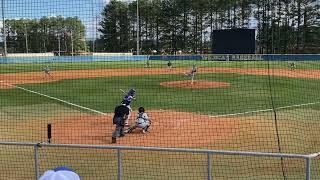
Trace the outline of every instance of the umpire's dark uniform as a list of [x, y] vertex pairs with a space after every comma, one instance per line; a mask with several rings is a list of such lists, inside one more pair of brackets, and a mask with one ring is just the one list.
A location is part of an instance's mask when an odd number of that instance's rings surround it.
[[124, 136], [125, 132], [124, 131], [125, 120], [126, 120], [129, 114], [130, 110], [127, 106], [123, 105], [120, 105], [116, 107], [114, 112], [113, 123], [114, 124], [116, 125], [116, 129], [114, 131], [112, 135], [112, 143], [116, 143], [116, 138]]

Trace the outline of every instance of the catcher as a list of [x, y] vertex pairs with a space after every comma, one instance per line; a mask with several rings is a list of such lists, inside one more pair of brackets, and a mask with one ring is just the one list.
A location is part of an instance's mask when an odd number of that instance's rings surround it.
[[138, 112], [135, 124], [132, 125], [126, 132], [126, 133], [130, 133], [137, 128], [141, 128], [143, 133], [147, 133], [149, 128], [151, 125], [151, 121], [147, 114], [146, 112], [145, 114], [145, 110], [144, 107], [140, 107], [138, 110]]

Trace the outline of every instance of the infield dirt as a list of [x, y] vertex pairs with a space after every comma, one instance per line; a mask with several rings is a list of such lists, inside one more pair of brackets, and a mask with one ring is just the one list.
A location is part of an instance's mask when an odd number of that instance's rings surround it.
[[[0, 74], [0, 81], [3, 81], [4, 83], [0, 83], [0, 88], [13, 88], [13, 87], [5, 85], [5, 83], [15, 85], [21, 84], [42, 83], [57, 81], [67, 79], [91, 78], [100, 77], [128, 76], [152, 75], [171, 74], [183, 74], [189, 70], [188, 68], [175, 68], [170, 70], [162, 68], [129, 68], [124, 70], [122, 69], [106, 69], [84, 70], [76, 70], [54, 71], [52, 73], [53, 78], [45, 77], [43, 72], [34, 72], [18, 73]], [[300, 70], [278, 69], [272, 69], [252, 68], [248, 69], [244, 68], [199, 68], [199, 73], [235, 73], [239, 74], [262, 75], [269, 75], [285, 77], [296, 78], [305, 78], [320, 79], [320, 70]]]
[[[211, 118], [208, 116], [194, 113], [184, 112], [178, 112], [166, 110], [160, 111], [149, 111], [149, 114], [152, 120], [152, 125], [149, 132], [145, 134], [142, 133], [141, 129], [137, 129], [124, 137], [118, 138], [117, 145], [168, 147], [198, 147], [205, 146], [219, 140], [226, 139], [234, 134], [240, 121], [236, 118]], [[111, 134], [115, 127], [112, 124], [112, 114], [108, 114], [105, 116], [93, 116], [69, 117], [52, 125], [53, 127], [53, 143], [74, 144], [111, 144]], [[132, 115], [131, 123], [133, 123], [135, 114]]]

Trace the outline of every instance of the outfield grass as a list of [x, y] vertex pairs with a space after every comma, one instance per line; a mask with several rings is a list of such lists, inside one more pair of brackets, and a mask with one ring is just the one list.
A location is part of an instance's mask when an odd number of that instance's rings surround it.
[[[274, 102], [275, 107], [279, 107], [316, 102], [320, 102], [317, 89], [319, 89], [319, 80], [309, 79], [300, 79], [280, 77], [273, 77], [271, 83], [271, 89], [270, 88], [268, 76], [229, 74], [199, 74], [196, 78], [200, 80], [221, 81], [230, 83], [231, 87], [203, 89], [185, 89], [159, 86], [161, 82], [180, 80], [186, 79], [183, 75], [163, 75], [141, 76], [79, 79], [67, 80], [42, 84], [21, 85], [23, 87], [70, 102], [104, 112], [113, 112], [114, 106], [121, 102], [122, 94], [121, 89], [127, 90], [133, 86], [137, 91], [137, 98], [133, 104], [134, 109], [142, 105], [150, 109], [173, 109], [179, 111], [199, 112], [210, 115], [216, 115], [237, 113], [268, 109], [272, 108], [270, 93], [270, 89], [273, 94]], [[16, 89], [8, 89], [6, 90], [0, 90], [1, 102], [6, 106], [39, 104], [53, 101], [43, 97]]]
[[[0, 64], [0, 73], [8, 73], [29, 72], [33, 72], [42, 71], [47, 64], [52, 71], [59, 70], [71, 70], [94, 69], [105, 69], [128, 68], [138, 68], [145, 67], [146, 61], [121, 61], [119, 62], [86, 62], [52, 63], [30, 63], [8, 64]], [[217, 67], [240, 68], [282, 68], [289, 69], [289, 61], [261, 61], [229, 62], [221, 61], [223, 62], [215, 61], [184, 61], [180, 60], [178, 61], [172, 61], [173, 67], [189, 67], [191, 68], [193, 64], [195, 64], [200, 67]], [[296, 63], [296, 69], [320, 69], [320, 62], [316, 61], [300, 61]], [[150, 61], [151, 68], [167, 68], [167, 61], [162, 61]]]

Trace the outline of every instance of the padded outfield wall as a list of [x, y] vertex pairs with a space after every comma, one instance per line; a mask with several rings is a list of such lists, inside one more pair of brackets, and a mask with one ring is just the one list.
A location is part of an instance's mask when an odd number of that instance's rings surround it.
[[23, 56], [15, 57], [10, 56], [6, 57], [0, 57], [0, 63], [39, 63], [44, 62], [42, 63], [49, 62], [84, 62], [107, 61], [135, 61], [158, 60], [164, 61], [187, 60], [197, 60], [220, 61], [315, 61], [320, 60], [320, 54], [308, 55], [291, 54], [289, 55], [277, 55], [257, 54], [253, 55], [249, 54], [248, 55], [242, 54], [236, 55], [238, 54], [227, 55], [223, 54], [219, 55], [220, 54], [204, 55], [172, 55], [174, 56], [168, 55], [163, 56], [161, 55], [140, 55], [142, 56], [124, 55], [121, 54], [117, 55], [104, 55], [82, 56], [44, 56], [40, 55], [24, 57]]

